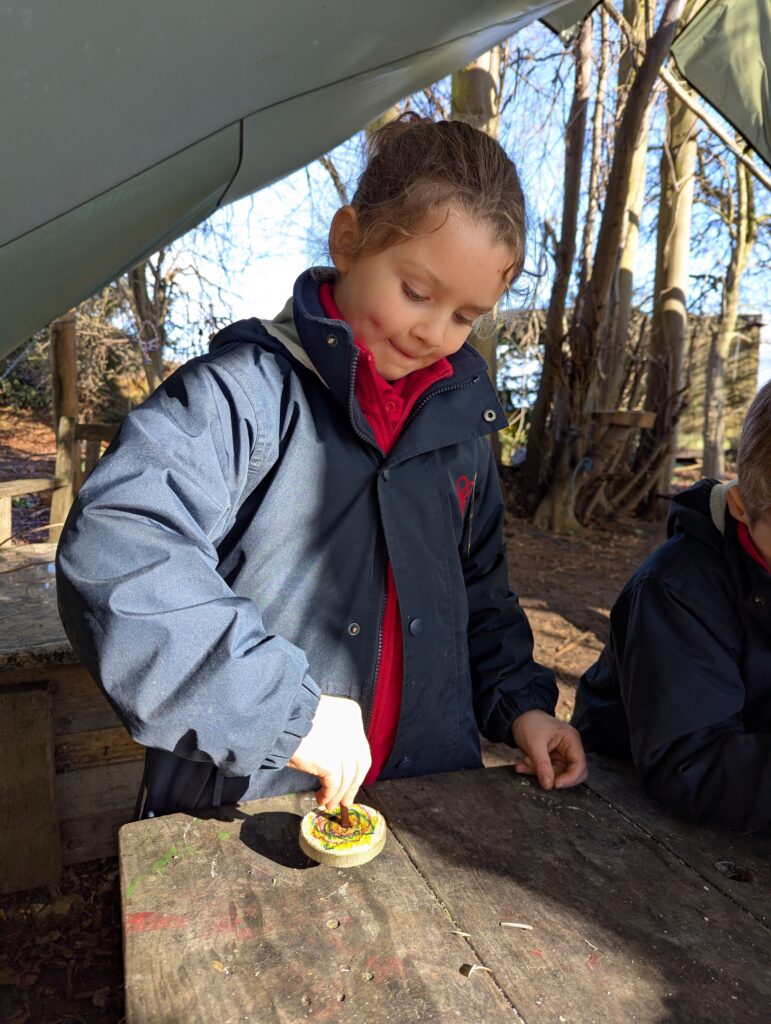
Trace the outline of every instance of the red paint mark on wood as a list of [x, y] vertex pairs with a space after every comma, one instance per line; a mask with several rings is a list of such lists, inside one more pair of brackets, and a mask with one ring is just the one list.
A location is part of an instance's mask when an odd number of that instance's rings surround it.
[[396, 955], [388, 956], [379, 956], [375, 955], [368, 958], [366, 962], [366, 967], [370, 973], [374, 976], [374, 980], [379, 981], [394, 977], [400, 978], [404, 978], [406, 973], [404, 960]]
[[215, 917], [209, 926], [202, 934], [207, 937], [214, 935], [228, 934], [238, 940], [245, 940], [253, 937], [254, 931], [245, 921], [235, 904], [231, 902], [226, 913], [221, 913]]
[[593, 971], [595, 967], [601, 963], [601, 959], [599, 955], [595, 953], [592, 953], [587, 956], [586, 963], [587, 968]]
[[539, 948], [532, 950], [530, 955], [540, 957], [544, 956], [543, 955], [543, 951]]
[[139, 912], [126, 915], [126, 931], [131, 933], [178, 929], [187, 927], [189, 922], [187, 918], [181, 915], [165, 914], [154, 912]]

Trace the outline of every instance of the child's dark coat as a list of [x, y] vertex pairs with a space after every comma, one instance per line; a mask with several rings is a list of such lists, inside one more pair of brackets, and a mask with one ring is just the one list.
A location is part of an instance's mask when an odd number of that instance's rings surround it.
[[388, 457], [381, 455], [354, 396], [356, 350], [346, 324], [325, 319], [317, 298], [319, 273], [307, 272], [296, 283], [293, 305], [266, 329], [259, 320], [239, 321], [216, 336], [210, 354], [186, 364], [126, 419], [117, 438], [84, 485], [62, 536], [57, 562], [60, 612], [72, 642], [138, 742], [174, 754], [151, 753], [148, 807], [158, 813], [187, 806], [314, 788], [316, 779], [283, 767], [311, 723], [320, 692], [351, 697], [361, 703], [366, 727], [372, 704], [388, 555], [396, 578], [404, 640], [404, 691], [397, 739], [382, 774], [394, 777], [480, 765], [478, 728], [493, 741], [508, 741], [515, 716], [534, 707], [553, 712], [557, 691], [551, 673], [532, 661], [532, 631], [507, 581], [500, 489], [486, 434], [506, 424], [480, 356], [467, 344], [452, 358], [454, 376], [431, 387], [419, 402]]
[[725, 508], [724, 487], [707, 479], [675, 497], [670, 508], [667, 529], [669, 540], [652, 554], [628, 582], [611, 611], [610, 639], [598, 662], [581, 678], [573, 721], [581, 733], [586, 749], [632, 757], [644, 787], [676, 813], [726, 827], [756, 830], [771, 828], [771, 577], [746, 554], [738, 540], [736, 523]]

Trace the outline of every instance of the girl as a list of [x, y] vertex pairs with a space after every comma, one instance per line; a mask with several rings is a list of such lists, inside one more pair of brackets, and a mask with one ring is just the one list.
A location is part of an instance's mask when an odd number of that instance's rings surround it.
[[242, 320], [217, 334], [208, 355], [190, 361], [126, 418], [118, 436], [83, 486], [64, 530], [57, 557], [59, 609], [71, 641], [136, 740], [147, 746], [143, 814], [161, 814], [316, 787], [320, 807], [351, 804], [362, 781], [481, 766], [478, 734], [522, 748], [520, 771], [536, 774], [543, 787], [574, 785], [587, 775], [578, 733], [553, 717], [557, 691], [551, 672], [533, 662], [531, 630], [507, 579], [501, 495], [487, 434], [507, 425], [482, 359], [466, 341], [477, 319], [490, 311], [522, 270], [524, 255], [524, 202], [516, 170], [496, 141], [462, 122], [427, 122], [409, 114], [374, 134], [368, 163], [351, 205], [336, 212], [328, 238], [334, 269], [313, 269], [297, 279], [293, 297], [274, 321]]

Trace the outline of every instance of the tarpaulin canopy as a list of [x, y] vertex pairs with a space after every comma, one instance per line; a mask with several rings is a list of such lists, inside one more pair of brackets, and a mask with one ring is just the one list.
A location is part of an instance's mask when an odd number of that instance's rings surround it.
[[28, 3], [0, 2], [0, 136], [3, 140], [0, 185], [0, 355], [145, 256], [184, 233], [219, 207], [254, 191], [328, 151], [401, 98], [460, 67], [565, 0], [388, 0], [294, 0], [278, 3], [268, 0], [185, 0], [185, 4], [140, 0], [117, 5], [96, 0]]
[[[46, 323], [149, 254], [184, 233], [219, 207], [254, 191], [333, 148], [401, 98], [462, 66], [535, 19], [564, 11], [560, 31], [595, 6], [595, 0], [389, 0], [291, 0], [234, 0], [215, 5], [209, 0], [188, 0], [183, 4], [142, 0], [117, 5], [94, 0], [42, 1], [36, 4], [0, 0], [0, 139], [0, 356], [5, 355]], [[756, 121], [768, 131], [765, 106]]]
[[672, 51], [679, 70], [685, 79], [735, 127], [766, 162], [771, 164], [771, 83], [769, 79], [769, 64], [771, 60], [771, 3], [767, 0], [710, 0], [675, 40]]

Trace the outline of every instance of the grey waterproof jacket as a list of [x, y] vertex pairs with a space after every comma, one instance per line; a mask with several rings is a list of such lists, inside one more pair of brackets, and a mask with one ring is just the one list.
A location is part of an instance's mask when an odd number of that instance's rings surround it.
[[300, 276], [289, 304], [275, 321], [246, 320], [218, 333], [208, 354], [184, 365], [124, 421], [119, 433], [82, 488], [64, 529], [57, 555], [57, 583], [61, 618], [75, 648], [136, 740], [149, 748], [147, 789], [153, 813], [315, 787], [318, 780], [284, 766], [311, 725], [320, 693], [350, 697], [362, 706], [366, 729], [372, 709], [389, 558], [395, 575], [404, 641], [404, 687], [397, 737], [381, 778], [480, 766], [479, 730], [492, 741], [510, 741], [511, 721], [530, 708], [553, 712], [557, 690], [551, 673], [533, 661], [531, 629], [507, 578], [501, 493], [486, 434], [506, 424], [481, 356], [467, 344], [451, 360], [455, 374], [426, 390], [387, 457], [379, 449], [354, 393], [358, 352], [346, 323], [327, 319], [318, 301], [318, 286], [331, 272], [317, 269]]

